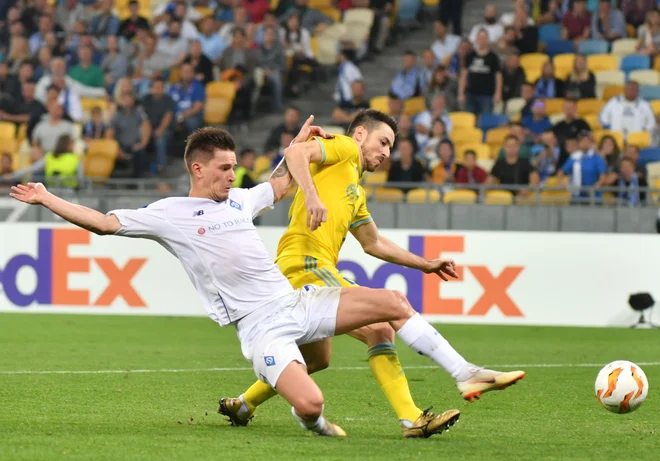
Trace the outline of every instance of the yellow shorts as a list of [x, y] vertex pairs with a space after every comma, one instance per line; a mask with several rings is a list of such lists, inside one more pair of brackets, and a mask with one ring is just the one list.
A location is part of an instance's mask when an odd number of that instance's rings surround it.
[[282, 272], [292, 285], [294, 289], [298, 289], [308, 285], [313, 285], [333, 287], [357, 287], [356, 283], [346, 278], [333, 265], [317, 261], [315, 258], [308, 256], [302, 257], [286, 257], [277, 259], [277, 264]]

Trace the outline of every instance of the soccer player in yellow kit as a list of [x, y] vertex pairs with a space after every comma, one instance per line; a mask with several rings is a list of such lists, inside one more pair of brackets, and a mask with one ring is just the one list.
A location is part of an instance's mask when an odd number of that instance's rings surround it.
[[[373, 171], [388, 157], [395, 138], [396, 122], [388, 116], [375, 110], [365, 110], [356, 116], [346, 135], [326, 139], [316, 136], [306, 143], [293, 145], [285, 151], [286, 164], [283, 170], [273, 174], [286, 174], [288, 170], [300, 187], [289, 210], [290, 224], [279, 242], [276, 262], [295, 289], [308, 285], [347, 287], [356, 285], [336, 269], [340, 249], [349, 230], [367, 253], [382, 260], [436, 274], [447, 281], [447, 276], [456, 277], [453, 260], [427, 260], [399, 247], [380, 235], [367, 209], [365, 193], [359, 183], [364, 170]], [[405, 437], [426, 437], [443, 431], [455, 422], [460, 414], [458, 410], [449, 410], [440, 415], [434, 415], [417, 407], [412, 398], [394, 343], [395, 332], [389, 324], [381, 323], [361, 328], [348, 334], [369, 346], [368, 353], [371, 371], [398, 417]], [[477, 367], [468, 362], [444, 340], [443, 352], [446, 357], [442, 367], [456, 379], [459, 390], [465, 399], [471, 401], [480, 397], [482, 393], [506, 387], [523, 378], [524, 372], [503, 373]], [[258, 381], [238, 398], [225, 398], [220, 401], [220, 413], [226, 415], [234, 425], [246, 425], [252, 417], [256, 407], [277, 394], [268, 384]], [[327, 340], [300, 346], [310, 374], [328, 367], [330, 358], [331, 342]]]

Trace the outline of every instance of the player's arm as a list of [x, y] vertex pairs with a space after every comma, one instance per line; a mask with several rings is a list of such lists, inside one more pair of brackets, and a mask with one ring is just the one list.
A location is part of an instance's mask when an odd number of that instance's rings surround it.
[[366, 253], [381, 260], [395, 264], [420, 270], [426, 273], [435, 273], [444, 280], [448, 280], [447, 276], [454, 278], [458, 278], [455, 268], [455, 264], [453, 260], [444, 260], [440, 259], [430, 260], [425, 259], [400, 247], [380, 234], [376, 225], [371, 219], [370, 221], [351, 229], [351, 232], [358, 241]]
[[9, 195], [24, 203], [41, 205], [69, 222], [99, 235], [113, 234], [120, 230], [121, 225], [117, 217], [113, 215], [105, 215], [95, 210], [79, 205], [74, 204], [67, 201], [50, 193], [42, 183], [29, 183], [25, 185], [20, 184], [11, 188], [13, 192]]

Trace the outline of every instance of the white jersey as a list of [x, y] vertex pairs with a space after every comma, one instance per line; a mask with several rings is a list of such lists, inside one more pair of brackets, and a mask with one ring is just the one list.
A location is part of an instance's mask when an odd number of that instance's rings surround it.
[[137, 210], [115, 210], [108, 213], [117, 216], [122, 227], [116, 235], [155, 240], [180, 260], [199, 294], [203, 305], [212, 319], [224, 326], [233, 323], [278, 298], [294, 291], [269, 254], [252, 221], [261, 211], [274, 204], [274, 192], [270, 183], [263, 183], [251, 189], [231, 189], [228, 200], [219, 203], [210, 199], [183, 197], [167, 198]]

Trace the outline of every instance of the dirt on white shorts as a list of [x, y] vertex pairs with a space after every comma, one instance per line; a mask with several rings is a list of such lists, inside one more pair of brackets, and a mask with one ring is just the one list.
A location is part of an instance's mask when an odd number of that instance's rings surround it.
[[307, 285], [291, 294], [274, 300], [271, 304], [248, 315], [236, 324], [243, 355], [251, 362], [257, 378], [275, 388], [279, 377], [288, 364], [294, 361], [306, 365], [298, 346], [334, 336], [341, 288]]

